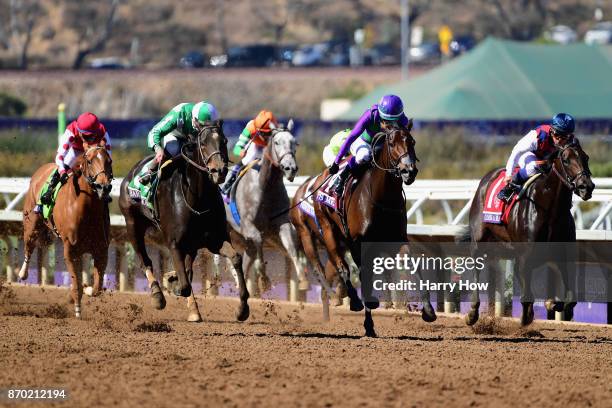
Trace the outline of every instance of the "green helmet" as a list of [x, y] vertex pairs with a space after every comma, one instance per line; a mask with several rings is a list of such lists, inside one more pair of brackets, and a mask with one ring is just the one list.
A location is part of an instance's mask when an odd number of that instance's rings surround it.
[[204, 122], [218, 119], [218, 113], [214, 105], [204, 101], [195, 104], [192, 110], [192, 124], [195, 129], [200, 129]]

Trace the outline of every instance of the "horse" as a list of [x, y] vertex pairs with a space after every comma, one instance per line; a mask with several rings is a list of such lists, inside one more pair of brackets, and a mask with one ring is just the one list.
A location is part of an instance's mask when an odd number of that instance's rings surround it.
[[71, 277], [71, 299], [74, 304], [75, 318], [81, 318], [81, 301], [83, 293], [82, 272], [82, 257], [85, 252], [91, 254], [94, 262], [93, 273], [93, 286], [87, 288], [86, 293], [95, 297], [102, 291], [103, 277], [107, 264], [110, 241], [110, 219], [108, 205], [113, 178], [112, 161], [105, 146], [85, 146], [85, 152], [78, 159], [66, 183], [60, 189], [48, 220], [44, 220], [42, 214], [35, 214], [33, 210], [41, 190], [56, 165], [51, 162], [42, 166], [32, 175], [28, 191], [25, 197], [23, 215], [24, 237], [24, 260], [18, 276], [23, 280], [27, 279], [31, 254], [37, 246], [48, 246], [52, 241], [52, 234], [59, 236], [63, 243], [65, 263]]
[[155, 199], [158, 216], [154, 220], [146, 215], [144, 205], [131, 201], [128, 191], [129, 182], [152, 157], [146, 158], [134, 166], [121, 184], [119, 206], [126, 220], [127, 235], [142, 265], [149, 284], [152, 306], [160, 311], [167, 303], [153, 271], [152, 262], [147, 253], [145, 243], [145, 234], [149, 234], [151, 239], [168, 248], [172, 258], [177, 280], [172, 282], [171, 289], [175, 295], [188, 298], [188, 321], [197, 322], [203, 321], [191, 286], [193, 275], [193, 263], [199, 249], [205, 248], [215, 254], [220, 254], [230, 259], [238, 274], [240, 290], [240, 303], [236, 316], [239, 321], [244, 321], [249, 317], [248, 294], [242, 270], [242, 257], [233, 248], [229, 235], [223, 202], [218, 184], [223, 182], [227, 173], [227, 140], [223, 132], [221, 120], [206, 122], [196, 137], [191, 137], [181, 148], [181, 152], [163, 169], [159, 179]]
[[[364, 306], [347, 276], [349, 269], [343, 258], [344, 251], [348, 250], [359, 268], [363, 295], [366, 300], [364, 325], [366, 337], [376, 337], [370, 309], [378, 307], [378, 300], [372, 300], [370, 285], [364, 284], [364, 271], [361, 256], [361, 243], [390, 242], [407, 243], [406, 224], [406, 204], [403, 192], [403, 184], [408, 185], [412, 184], [416, 178], [418, 171], [416, 164], [415, 141], [410, 132], [414, 123], [410, 120], [406, 127], [395, 124], [373, 137], [373, 165], [365, 169], [356, 186], [351, 190], [348, 185], [339, 212], [316, 200], [314, 204], [315, 215], [320, 227], [323, 242], [333, 265], [340, 274], [346, 286], [351, 310], [356, 311], [364, 310]], [[312, 241], [312, 235], [297, 223], [298, 229], [307, 257], [317, 270], [323, 271]], [[427, 297], [423, 303], [423, 318], [427, 321], [436, 320], [435, 312]], [[328, 178], [329, 173], [326, 169], [316, 180], [314, 184], [318, 187]], [[309, 227], [314, 223], [308, 222]]]
[[[493, 242], [515, 243], [536, 242], [576, 242], [576, 230], [574, 220], [571, 213], [572, 197], [574, 193], [584, 200], [590, 200], [594, 186], [588, 164], [588, 156], [582, 149], [576, 139], [565, 146], [558, 146], [555, 152], [547, 160], [548, 171], [542, 174], [520, 194], [524, 197], [518, 200], [510, 211], [508, 225], [484, 223], [482, 217], [486, 192], [491, 182], [497, 178], [502, 169], [495, 169], [486, 174], [481, 180], [474, 196], [469, 215], [469, 224], [466, 230], [457, 237], [458, 241], [471, 242], [471, 252], [474, 257], [478, 250], [478, 243]], [[523, 326], [530, 324], [534, 317], [530, 275], [535, 263], [533, 247], [522, 245], [515, 266], [520, 278], [522, 311], [521, 322]], [[576, 304], [572, 297], [566, 269], [562, 267], [561, 274], [566, 291], [566, 303], [557, 301], [547, 302], [547, 307], [556, 311], [563, 311], [570, 321]], [[472, 293], [471, 309], [465, 317], [467, 325], [474, 325], [479, 317], [479, 299], [477, 290]]]
[[[233, 215], [230, 206], [226, 206], [226, 213], [229, 225], [233, 232], [239, 235], [237, 241], [242, 243], [247, 272], [252, 266], [258, 279], [260, 292], [265, 292], [270, 286], [270, 281], [266, 274], [262, 248], [267, 244], [277, 248], [290, 258], [298, 277], [300, 290], [308, 290], [309, 284], [306, 275], [306, 259], [295, 230], [285, 210], [290, 202], [283, 181], [283, 177], [290, 181], [294, 180], [298, 167], [295, 156], [297, 143], [291, 132], [294, 126], [291, 119], [286, 126], [270, 124], [272, 133], [261, 160], [253, 166], [250, 166], [236, 182], [231, 192], [240, 218], [239, 225]], [[219, 257], [214, 256], [215, 264], [219, 264]]]

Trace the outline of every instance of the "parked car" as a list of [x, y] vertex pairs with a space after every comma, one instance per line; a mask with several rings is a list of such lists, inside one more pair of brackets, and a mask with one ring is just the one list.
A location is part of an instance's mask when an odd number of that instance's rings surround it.
[[179, 62], [179, 66], [183, 68], [201, 68], [205, 66], [206, 62], [206, 57], [203, 53], [196, 51], [190, 51], [181, 58]]
[[601, 22], [595, 25], [592, 29], [587, 31], [584, 38], [584, 42], [587, 44], [607, 44], [612, 43], [612, 21], [608, 21], [606, 22]]
[[319, 44], [307, 45], [302, 46], [294, 52], [292, 63], [296, 66], [313, 66], [322, 65], [330, 46], [328, 43], [317, 43]]
[[283, 66], [291, 66], [294, 54], [297, 49], [297, 45], [283, 45], [278, 47], [277, 52], [277, 59], [279, 64]]
[[125, 63], [118, 57], [104, 57], [102, 58], [96, 58], [91, 60], [89, 64], [89, 68], [94, 69], [122, 69], [129, 68], [129, 65]]
[[476, 44], [476, 40], [470, 35], [459, 35], [461, 36], [454, 37], [449, 46], [451, 51], [452, 57], [456, 57], [472, 49]]
[[410, 62], [417, 64], [421, 64], [425, 65], [430, 64], [436, 64], [440, 62], [441, 58], [441, 54], [439, 44], [436, 42], [425, 42], [420, 45], [412, 47], [410, 49]]
[[577, 39], [577, 35], [575, 31], [569, 27], [564, 25], [559, 25], [552, 27], [549, 31], [545, 33], [545, 37], [550, 40], [563, 45], [569, 44], [575, 42]]
[[364, 61], [364, 65], [399, 65], [401, 58], [401, 51], [397, 48], [392, 46], [391, 44], [382, 43], [380, 44], [376, 44], [365, 52]]
[[235, 46], [229, 48], [227, 54], [220, 55], [211, 57], [210, 64], [217, 67], [266, 67], [274, 65], [277, 60], [277, 51], [275, 46], [271, 45], [249, 45], [245, 46]]

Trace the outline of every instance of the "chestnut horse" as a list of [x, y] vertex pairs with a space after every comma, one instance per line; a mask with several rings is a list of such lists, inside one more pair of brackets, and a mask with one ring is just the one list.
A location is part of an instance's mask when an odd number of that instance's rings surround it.
[[248, 294], [242, 268], [242, 256], [235, 251], [230, 240], [224, 206], [218, 184], [224, 181], [228, 164], [227, 141], [222, 128], [222, 120], [206, 122], [200, 133], [182, 146], [180, 156], [174, 157], [169, 165], [164, 168], [159, 182], [155, 199], [159, 215], [159, 220], [152, 220], [145, 215], [142, 204], [133, 202], [128, 191], [129, 182], [151, 158], [147, 158], [138, 163], [127, 175], [121, 185], [119, 205], [126, 221], [128, 237], [144, 268], [151, 292], [151, 303], [157, 309], [163, 309], [167, 303], [153, 271], [152, 262], [146, 251], [145, 234], [149, 233], [153, 240], [164, 244], [170, 251], [178, 280], [173, 281], [172, 288], [175, 295], [188, 298], [189, 321], [198, 322], [202, 320], [192, 289], [193, 265], [198, 250], [205, 248], [215, 254], [220, 254], [230, 259], [238, 274], [241, 300], [236, 319], [242, 321], [249, 317]]
[[[363, 284], [364, 272], [361, 263], [361, 245], [370, 242], [394, 242], [407, 243], [406, 224], [406, 203], [403, 194], [403, 184], [409, 185], [413, 183], [418, 172], [416, 165], [415, 141], [410, 132], [413, 124], [411, 119], [405, 128], [396, 124], [375, 136], [372, 143], [373, 153], [373, 165], [365, 169], [355, 188], [351, 190], [348, 183], [340, 212], [335, 210], [315, 200], [314, 209], [322, 234], [320, 238], [324, 243], [330, 259], [347, 287], [351, 310], [358, 311], [363, 310], [364, 306], [348, 278], [349, 268], [342, 257], [348, 249], [360, 270], [360, 277], [362, 281], [362, 295], [366, 301], [364, 325], [366, 336], [376, 337], [370, 310], [378, 307], [378, 301], [372, 298], [370, 285]], [[307, 256], [312, 265], [322, 273], [323, 269], [317, 255], [313, 238], [319, 236], [318, 227], [311, 221], [301, 222], [302, 218], [293, 209], [292, 218], [300, 236]], [[427, 298], [423, 306], [423, 318], [427, 321], [435, 320], [435, 313]], [[327, 170], [318, 176], [312, 189], [316, 189], [328, 176]]]
[[107, 263], [110, 240], [110, 222], [108, 205], [113, 176], [111, 159], [105, 147], [101, 146], [85, 147], [87, 151], [77, 160], [74, 170], [65, 185], [60, 188], [52, 213], [49, 220], [43, 220], [42, 215], [33, 213], [33, 209], [40, 194], [41, 189], [56, 165], [51, 163], [45, 164], [36, 171], [31, 179], [28, 192], [25, 197], [23, 215], [24, 237], [24, 261], [19, 273], [20, 279], [27, 279], [30, 257], [36, 246], [48, 246], [52, 241], [52, 232], [58, 235], [63, 242], [65, 263], [71, 277], [71, 298], [74, 303], [75, 317], [81, 318], [81, 300], [83, 292], [82, 279], [82, 257], [84, 253], [91, 253], [94, 262], [93, 277], [93, 286], [88, 294], [95, 296], [101, 292], [104, 273]]
[[[495, 169], [482, 178], [474, 197], [469, 216], [469, 227], [457, 240], [472, 243], [471, 250], [473, 257], [478, 250], [478, 242], [576, 242], [576, 230], [573, 217], [570, 211], [572, 206], [572, 193], [576, 194], [584, 200], [590, 200], [594, 186], [588, 164], [588, 157], [576, 139], [564, 147], [558, 147], [555, 153], [548, 160], [549, 172], [538, 177], [523, 193], [523, 197], [516, 202], [510, 212], [508, 225], [484, 223], [482, 217], [486, 192], [492, 181], [496, 179], [502, 169]], [[537, 255], [534, 246], [522, 245], [515, 267], [520, 277], [522, 310], [521, 325], [528, 325], [533, 321], [534, 315], [530, 276], [533, 269], [538, 266], [535, 259]], [[558, 264], [566, 291], [566, 302], [547, 302], [547, 306], [556, 311], [563, 311], [570, 321], [575, 304], [567, 277], [567, 269]], [[478, 291], [472, 293], [472, 306], [465, 318], [467, 325], [475, 324], [479, 316], [479, 303]]]

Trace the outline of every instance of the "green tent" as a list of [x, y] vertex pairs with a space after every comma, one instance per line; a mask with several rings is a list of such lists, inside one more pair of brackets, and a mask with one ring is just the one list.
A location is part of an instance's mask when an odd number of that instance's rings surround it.
[[471, 52], [415, 79], [378, 87], [366, 96], [354, 102], [349, 111], [339, 119], [355, 120], [370, 106], [378, 101], [383, 94], [392, 93], [399, 95], [404, 101], [406, 114], [420, 120], [518, 120], [548, 118], [559, 112], [568, 112], [576, 117], [593, 119], [612, 118], [612, 47], [581, 45], [538, 45], [494, 39], [487, 39]]

